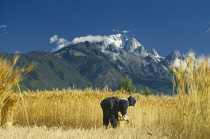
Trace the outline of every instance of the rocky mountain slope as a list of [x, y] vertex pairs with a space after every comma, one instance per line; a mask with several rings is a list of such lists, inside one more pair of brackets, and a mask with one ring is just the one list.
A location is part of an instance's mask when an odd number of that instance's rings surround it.
[[[36, 62], [37, 64], [35, 69], [25, 77], [21, 84], [22, 84], [24, 88], [35, 90], [36, 89], [45, 89], [73, 87], [83, 89], [87, 87], [100, 88], [107, 86], [115, 90], [117, 85], [125, 75], [129, 75], [138, 91], [145, 88], [146, 86], [150, 88], [154, 94], [159, 93], [170, 93], [172, 89], [170, 65], [176, 58], [182, 58], [182, 55], [176, 50], [166, 57], [161, 57], [155, 49], [150, 50], [146, 50], [144, 46], [134, 38], [128, 38], [127, 36], [120, 34], [115, 34], [117, 35], [104, 36], [102, 40], [93, 42], [87, 41], [69, 45], [53, 53], [41, 51], [37, 51], [25, 54], [21, 54], [20, 57], [19, 65], [26, 65], [32, 62]], [[2, 53], [1, 56], [7, 57], [11, 57], [11, 54]]]

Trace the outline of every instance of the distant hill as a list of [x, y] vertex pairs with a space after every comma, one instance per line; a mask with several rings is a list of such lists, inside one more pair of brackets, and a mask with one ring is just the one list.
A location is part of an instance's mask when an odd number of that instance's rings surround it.
[[[142, 89], [143, 91], [147, 85], [154, 94], [159, 93], [169, 94], [172, 90], [170, 63], [176, 59], [182, 57], [178, 51], [176, 50], [165, 58], [158, 55], [157, 51], [154, 49], [150, 50], [146, 50], [143, 45], [133, 38], [129, 38], [124, 35], [119, 34], [107, 36], [108, 40], [113, 40], [107, 43], [103, 41], [99, 42], [88, 42], [88, 41], [70, 45], [63, 48], [53, 53], [42, 51], [35, 51], [24, 54], [20, 54], [20, 59], [18, 63], [19, 66], [28, 65], [33, 62], [37, 63], [35, 69], [25, 76], [23, 81], [20, 83], [23, 89], [35, 90], [38, 89], [43, 90], [45, 89], [50, 90], [57, 87], [59, 89], [71, 87], [82, 89], [89, 87], [97, 88], [101, 88], [108, 86], [115, 91], [117, 85], [125, 75], [129, 75], [138, 91]], [[0, 53], [0, 56], [11, 59], [13, 54]], [[119, 43], [114, 43], [115, 41]]]
[[[93, 86], [93, 84], [84, 77], [78, 73], [78, 71], [74, 69], [63, 60], [59, 58], [51, 53], [43, 51], [35, 51], [29, 53], [20, 55], [20, 60], [19, 58], [18, 66], [23, 66], [31, 64], [33, 62], [37, 63], [36, 64], [35, 69], [26, 75], [21, 83], [23, 89], [36, 90], [38, 89], [43, 90], [45, 89], [50, 90], [54, 88], [58, 88], [60, 89], [74, 86], [78, 88], [84, 89], [84, 88]], [[0, 56], [8, 57], [12, 57], [12, 55], [11, 54], [7, 54], [3, 53], [5, 54], [0, 54]]]

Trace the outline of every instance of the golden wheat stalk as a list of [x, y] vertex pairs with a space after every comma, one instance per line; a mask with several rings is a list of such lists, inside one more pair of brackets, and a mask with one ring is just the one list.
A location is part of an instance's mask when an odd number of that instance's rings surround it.
[[34, 68], [34, 64], [33, 64], [27, 68], [20, 68], [16, 66], [19, 56], [15, 55], [13, 59], [13, 62], [10, 62], [10, 61], [3, 58], [0, 58], [0, 101], [1, 119], [1, 125], [4, 126], [11, 125], [12, 123], [13, 116], [14, 110], [15, 105], [17, 101], [17, 97], [14, 97], [13, 90], [14, 86], [18, 86], [18, 82], [22, 80], [23, 76]]
[[178, 104], [179, 111], [179, 115], [180, 123], [181, 127], [192, 127], [192, 132], [196, 132], [196, 128], [203, 129], [201, 128], [206, 129], [207, 126], [207, 129], [209, 124], [210, 118], [210, 101], [209, 103], [210, 95], [210, 62], [210, 58], [204, 56], [196, 58], [194, 54], [190, 54], [183, 60], [178, 60], [170, 67], [172, 67], [172, 71], [175, 76], [175, 79], [173, 80], [173, 84], [176, 88], [178, 93], [179, 99], [179, 106]]

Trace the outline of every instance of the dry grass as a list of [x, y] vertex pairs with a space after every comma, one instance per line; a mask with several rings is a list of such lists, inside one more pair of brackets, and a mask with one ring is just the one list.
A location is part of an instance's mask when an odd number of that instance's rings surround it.
[[108, 92], [104, 91], [88, 89], [84, 91], [67, 89], [68, 90], [56, 90], [51, 92], [47, 91], [43, 92], [31, 92], [24, 95], [25, 104], [26, 104], [29, 117], [29, 121], [32, 129], [24, 128], [27, 124], [26, 118], [25, 111], [21, 103], [16, 107], [15, 116], [15, 124], [17, 127], [0, 131], [2, 134], [10, 130], [10, 134], [3, 136], [8, 137], [12, 137], [18, 134], [20, 138], [26, 138], [29, 136], [32, 138], [40, 138], [40, 134], [42, 138], [57, 138], [58, 136], [61, 138], [149, 138], [163, 138], [175, 137], [179, 135], [176, 130], [173, 130], [173, 123], [172, 118], [168, 112], [173, 112], [173, 107], [170, 107], [177, 103], [175, 103], [173, 98], [167, 97], [162, 96], [162, 97], [155, 96], [145, 97], [141, 95], [132, 95], [137, 99], [137, 103], [135, 107], [130, 107], [128, 111], [128, 116], [130, 116], [130, 124], [122, 123], [118, 129], [113, 129], [110, 127], [107, 131], [102, 125], [102, 111], [99, 104], [102, 99], [106, 97], [115, 96], [124, 97], [128, 98], [128, 95]]
[[[209, 137], [209, 127], [206, 127], [201, 130], [200, 128], [195, 132], [194, 128], [188, 127], [190, 126], [182, 127], [184, 121], [187, 126], [187, 121], [180, 120], [180, 111], [179, 107], [180, 101], [184, 101], [179, 96], [170, 97], [168, 96], [151, 96], [147, 97], [137, 94], [133, 95], [137, 100], [135, 107], [129, 107], [128, 114], [130, 118], [130, 124], [121, 123], [120, 128], [113, 130], [111, 129], [105, 130], [102, 125], [102, 111], [99, 104], [102, 99], [106, 97], [115, 96], [127, 98], [129, 95], [109, 92], [105, 92], [98, 90], [86, 89], [85, 91], [68, 89], [66, 90], [59, 90], [39, 92], [40, 91], [23, 94], [29, 117], [29, 123], [32, 128], [30, 134], [36, 134], [32, 132], [38, 129], [43, 132], [55, 132], [62, 131], [58, 134], [75, 137], [71, 132], [76, 132], [79, 138], [101, 137], [110, 138], [116, 137], [123, 138], [137, 138], [135, 137], [145, 138], [149, 137], [154, 138], [205, 138]], [[21, 102], [16, 108], [14, 125], [25, 127], [27, 124], [25, 112]], [[190, 101], [191, 97], [186, 97], [185, 101]], [[43, 125], [47, 128], [42, 131]]]
[[[0, 134], [1, 138], [6, 139], [111, 139], [115, 138], [120, 139], [160, 139], [173, 138], [169, 135], [171, 131], [167, 132], [164, 131], [166, 130], [162, 127], [152, 127], [154, 128], [148, 127], [141, 128], [137, 127], [121, 128], [115, 129], [109, 128], [111, 129], [97, 128], [86, 129], [78, 128], [74, 129], [70, 128], [67, 130], [65, 130], [59, 127], [51, 128], [41, 127], [37, 127], [35, 126], [30, 129], [23, 127], [13, 127], [9, 129], [0, 129]], [[178, 135], [177, 138], [181, 138]]]
[[[129, 95], [115, 93], [109, 92], [105, 92], [98, 90], [86, 89], [85, 91], [68, 89], [66, 90], [57, 90], [50, 92], [51, 91], [39, 92], [33, 92], [24, 94], [24, 99], [26, 104], [29, 117], [30, 125], [53, 127], [56, 126], [79, 128], [85, 128], [87, 129], [95, 127], [101, 127], [102, 123], [102, 111], [100, 105], [100, 101], [106, 97], [115, 96], [127, 98]], [[175, 114], [174, 109], [170, 106], [176, 105], [175, 99], [170, 97], [161, 97], [155, 96], [145, 97], [137, 94], [133, 95], [137, 100], [137, 104], [133, 107], [129, 107], [128, 114], [131, 117], [129, 126], [147, 126], [157, 124], [165, 123], [166, 121], [159, 120], [167, 115], [166, 111], [170, 112]], [[26, 116], [22, 104], [20, 103], [15, 114], [15, 123], [18, 125], [26, 125]], [[173, 120], [168, 118], [168, 124], [171, 121]], [[166, 114], [161, 115], [164, 110]]]

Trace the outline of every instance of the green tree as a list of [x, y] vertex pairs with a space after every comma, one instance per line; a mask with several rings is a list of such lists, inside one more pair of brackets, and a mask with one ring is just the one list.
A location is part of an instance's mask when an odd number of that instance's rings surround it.
[[150, 91], [149, 87], [146, 87], [144, 91], [140, 90], [142, 91], [139, 92], [141, 95], [148, 96], [151, 94], [151, 89]]
[[133, 94], [136, 88], [133, 86], [132, 81], [132, 79], [128, 77], [130, 76], [126, 75], [125, 76], [118, 85], [118, 87], [117, 85], [118, 90], [122, 90], [123, 92], [131, 94], [132, 92]]

